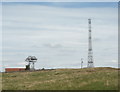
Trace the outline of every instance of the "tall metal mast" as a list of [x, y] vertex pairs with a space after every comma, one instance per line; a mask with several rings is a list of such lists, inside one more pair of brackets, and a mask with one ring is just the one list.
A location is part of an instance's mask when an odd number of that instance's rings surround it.
[[83, 58], [81, 58], [81, 70], [83, 67]]
[[92, 46], [92, 40], [91, 31], [92, 33], [91, 28], [91, 19], [88, 19], [88, 24], [89, 28], [88, 32], [89, 30], [88, 44], [89, 42], [88, 47], [88, 67], [87, 65], [88, 68], [93, 67], [94, 67], [93, 61], [93, 57]]

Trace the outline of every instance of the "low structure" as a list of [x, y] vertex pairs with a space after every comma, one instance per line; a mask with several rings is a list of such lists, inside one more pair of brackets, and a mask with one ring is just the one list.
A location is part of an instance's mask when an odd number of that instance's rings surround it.
[[21, 71], [25, 71], [26, 68], [5, 68], [5, 72], [12, 72]]

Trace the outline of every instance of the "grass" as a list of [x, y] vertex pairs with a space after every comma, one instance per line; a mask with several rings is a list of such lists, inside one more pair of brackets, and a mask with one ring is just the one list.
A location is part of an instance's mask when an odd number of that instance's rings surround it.
[[3, 73], [2, 76], [2, 89], [5, 90], [117, 90], [118, 88], [118, 70], [113, 68], [93, 68], [87, 69], [89, 68], [86, 68], [82, 69], [62, 69], [50, 70], [46, 70], [31, 72], [21, 72], [7, 73]]

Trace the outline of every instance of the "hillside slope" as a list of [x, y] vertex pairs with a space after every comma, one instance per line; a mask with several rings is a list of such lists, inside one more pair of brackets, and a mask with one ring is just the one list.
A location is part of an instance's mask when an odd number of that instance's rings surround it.
[[118, 70], [113, 68], [93, 68], [87, 69], [89, 68], [86, 68], [82, 69], [62, 69], [50, 70], [46, 70], [31, 72], [21, 72], [7, 73], [3, 73], [2, 77], [3, 79], [3, 90], [117, 90], [118, 88]]

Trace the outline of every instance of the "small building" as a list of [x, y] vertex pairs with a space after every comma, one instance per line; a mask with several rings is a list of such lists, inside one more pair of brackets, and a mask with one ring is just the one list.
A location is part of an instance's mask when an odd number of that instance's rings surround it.
[[14, 72], [21, 71], [25, 71], [26, 68], [5, 68], [5, 72]]

